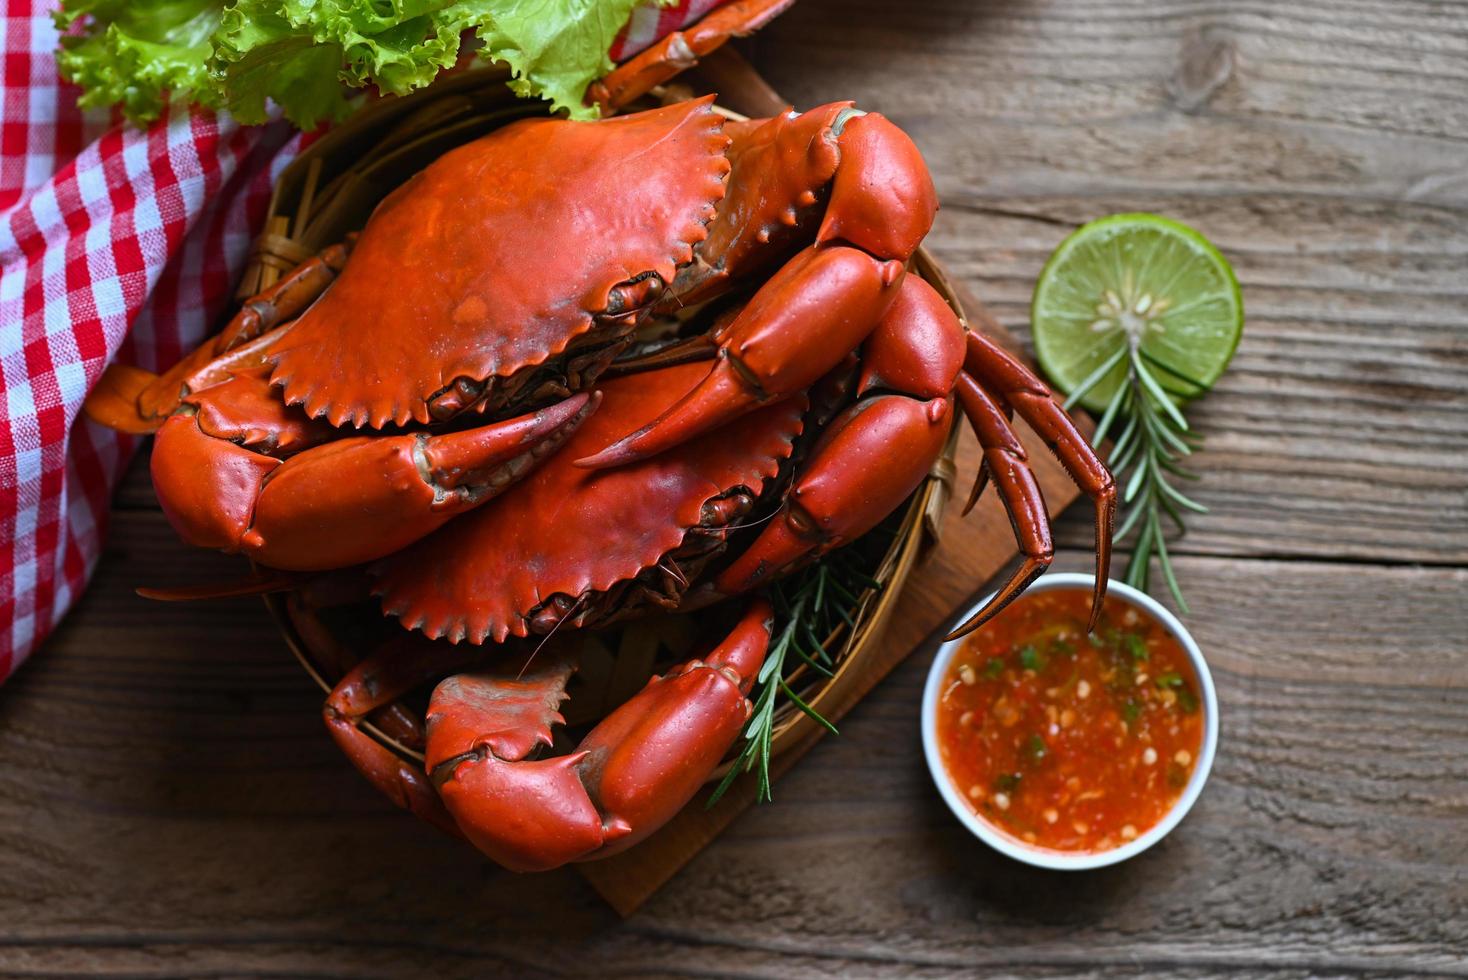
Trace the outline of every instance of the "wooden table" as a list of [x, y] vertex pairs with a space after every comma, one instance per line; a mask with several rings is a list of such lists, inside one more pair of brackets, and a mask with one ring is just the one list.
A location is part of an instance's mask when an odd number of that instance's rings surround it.
[[[319, 700], [255, 601], [162, 607], [133, 597], [132, 585], [227, 573], [235, 563], [176, 545], [139, 474], [121, 492], [107, 552], [91, 590], [37, 657], [0, 692], [0, 972], [18, 974], [483, 976], [489, 974], [936, 976], [972, 969], [997, 974], [1468, 974], [1468, 24], [1468, 5], [1390, 0], [1186, 4], [1136, 0], [917, 0], [904, 4], [806, 0], [744, 48], [780, 91], [804, 104], [850, 96], [899, 120], [926, 151], [944, 203], [931, 248], [1021, 334], [1033, 279], [1048, 252], [1080, 220], [1136, 208], [1170, 213], [1205, 230], [1236, 264], [1251, 318], [1232, 370], [1193, 418], [1208, 437], [1199, 496], [1213, 508], [1176, 547], [1194, 629], [1214, 667], [1224, 716], [1220, 752], [1209, 788], [1184, 826], [1151, 853], [1117, 868], [1072, 878], [1013, 865], [969, 838], [938, 800], [920, 757], [916, 712], [927, 655], [913, 656], [776, 788], [776, 803], [748, 813], [633, 918], [620, 922], [575, 873], [513, 879], [390, 808], [338, 758], [315, 716]], [[1064, 521], [1059, 568], [1084, 568], [1089, 529], [1080, 512]]]

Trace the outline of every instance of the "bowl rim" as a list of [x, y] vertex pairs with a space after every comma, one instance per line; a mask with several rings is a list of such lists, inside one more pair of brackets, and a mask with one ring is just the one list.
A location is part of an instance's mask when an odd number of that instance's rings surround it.
[[[929, 668], [923, 694], [920, 721], [925, 758], [932, 779], [949, 808], [974, 836], [1006, 856], [1033, 866], [1056, 870], [1086, 870], [1112, 865], [1140, 854], [1168, 835], [1190, 811], [1208, 780], [1216, 753], [1219, 728], [1217, 695], [1209, 667], [1196, 641], [1172, 612], [1143, 592], [1121, 582], [1110, 579], [1107, 593], [1137, 606], [1167, 629], [1186, 651], [1199, 682], [1204, 710], [1204, 730], [1199, 759], [1187, 786], [1174, 805], [1158, 823], [1132, 841], [1112, 849], [1094, 853], [1072, 853], [1032, 847], [1005, 834], [971, 810], [944, 767], [937, 744], [936, 729], [937, 707], [944, 677], [964, 638], [944, 642], [938, 649]], [[1089, 591], [1095, 580], [1094, 574], [1058, 573], [1045, 576], [1027, 589], [1025, 595], [1081, 587]], [[954, 621], [962, 622], [989, 601], [987, 595]]]

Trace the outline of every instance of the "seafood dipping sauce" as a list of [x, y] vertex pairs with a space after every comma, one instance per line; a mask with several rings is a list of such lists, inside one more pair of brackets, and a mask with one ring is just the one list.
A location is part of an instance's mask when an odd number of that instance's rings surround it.
[[963, 643], [946, 671], [937, 705], [936, 736], [943, 769], [969, 807], [986, 823], [1028, 847], [1072, 853], [1097, 853], [1117, 848], [1145, 833], [1167, 815], [1187, 787], [1202, 748], [1204, 713], [1198, 680], [1186, 651], [1166, 628], [1123, 598], [1107, 597], [1095, 634], [1086, 634], [1091, 598], [1088, 588], [1060, 588], [1022, 596]]

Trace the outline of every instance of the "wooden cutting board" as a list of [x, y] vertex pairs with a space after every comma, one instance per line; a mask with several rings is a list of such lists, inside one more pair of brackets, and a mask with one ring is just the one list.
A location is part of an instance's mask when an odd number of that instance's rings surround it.
[[[977, 598], [989, 581], [1019, 554], [1011, 528], [996, 495], [989, 492], [967, 519], [959, 514], [982, 455], [971, 433], [965, 428], [958, 447], [956, 499], [945, 511], [939, 539], [910, 575], [886, 630], [856, 682], [838, 697], [823, 702], [822, 713], [833, 722], [838, 721], [896, 666], [916, 651], [933, 652], [960, 610]], [[755, 800], [755, 780], [750, 774], [739, 779], [715, 806], [706, 808], [707, 792], [701, 792], [663, 829], [633, 849], [600, 861], [575, 866], [619, 914], [628, 917]], [[1053, 518], [1079, 497], [1080, 492], [1039, 438], [1015, 421]], [[971, 325], [988, 333], [1022, 356], [1014, 340], [965, 289], [955, 284]], [[770, 761], [770, 774], [773, 781], [793, 767], [826, 732], [812, 723], [806, 735]], [[917, 701], [912, 706], [916, 722]]]

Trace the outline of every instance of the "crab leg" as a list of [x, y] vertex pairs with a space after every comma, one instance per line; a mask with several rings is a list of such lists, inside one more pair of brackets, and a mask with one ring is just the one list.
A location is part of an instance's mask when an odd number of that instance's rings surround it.
[[337, 244], [299, 265], [271, 286], [248, 300], [220, 333], [174, 365], [140, 394], [139, 401], [140, 413], [155, 418], [162, 418], [173, 412], [185, 392], [183, 381], [210, 361], [267, 332], [300, 314], [325, 291], [345, 265], [349, 250], [347, 245]]
[[964, 512], [971, 510], [990, 475], [996, 485], [1024, 557], [1022, 565], [984, 610], [964, 624], [954, 635], [968, 632], [996, 613], [1048, 567], [1053, 556], [1049, 517], [1041, 490], [1030, 469], [1026, 452], [1010, 426], [1010, 409], [963, 370], [971, 337], [939, 294], [919, 277], [908, 277], [892, 307], [862, 349], [863, 368], [859, 391], [896, 390], [918, 397], [936, 397], [940, 392], [955, 391], [984, 452], [984, 460]]
[[746, 697], [765, 657], [773, 617], [769, 603], [756, 599], [728, 637], [704, 659], [690, 661], [653, 680], [635, 696], [604, 718], [569, 756], [531, 760], [526, 757], [539, 746], [551, 745], [551, 726], [564, 721], [557, 710], [573, 667], [565, 662], [548, 663], [519, 678], [482, 674], [462, 674], [445, 679], [434, 692], [429, 708], [427, 765], [444, 803], [463, 834], [483, 852], [512, 871], [547, 870], [569, 862], [602, 857], [631, 846], [660, 828], [694, 795], [737, 738], [752, 709]]
[[[302, 590], [287, 594], [284, 599], [290, 622], [305, 648], [312, 652], [319, 668], [329, 676], [346, 677], [362, 660], [322, 619]], [[421, 717], [405, 708], [400, 702], [395, 701], [369, 711], [368, 720], [390, 738], [407, 747], [422, 750], [426, 738]], [[401, 632], [393, 634], [394, 641], [402, 642], [402, 637], [414, 634]]]
[[648, 48], [626, 61], [606, 76], [589, 87], [586, 100], [596, 105], [607, 115], [696, 64], [698, 59], [717, 49], [732, 37], [748, 36], [794, 4], [794, 0], [736, 0], [711, 12], [692, 27], [670, 33]]
[[900, 504], [921, 481], [941, 453], [951, 425], [952, 392], [964, 360], [964, 327], [936, 291], [920, 278], [909, 276], [863, 345], [856, 394], [861, 400], [831, 422], [795, 483], [783, 509], [744, 553], [713, 582], [714, 593], [729, 594], [748, 590], [865, 533]]
[[[1026, 367], [981, 333], [974, 331], [967, 335], [965, 369], [986, 390], [1014, 409], [1050, 447], [1066, 470], [1094, 503], [1096, 535], [1096, 568], [1090, 628], [1094, 628], [1100, 613], [1107, 586], [1116, 502], [1116, 489], [1112, 475], [1045, 385]], [[971, 630], [999, 609], [985, 609], [956, 630], [954, 635], [961, 635]]]
[[937, 292], [921, 280], [910, 276], [862, 347], [862, 369], [857, 391], [863, 399], [829, 428], [779, 514], [746, 551], [716, 578], [711, 591], [725, 595], [751, 589], [863, 534], [899, 505], [937, 458], [947, 434], [952, 393], [956, 393], [985, 453], [985, 463], [968, 505], [971, 509], [987, 474], [993, 477], [1025, 558], [1020, 568], [982, 611], [954, 631], [954, 637], [969, 632], [1000, 610], [1048, 567], [1054, 552], [1043, 494], [1029, 467], [1025, 450], [1010, 427], [1008, 398], [1013, 395], [1023, 416], [1036, 425], [1081, 484], [1096, 497], [1098, 509], [1098, 568], [1102, 591], [1110, 544], [1111, 477], [1039, 381], [984, 337], [967, 332]]
[[115, 364], [108, 367], [84, 403], [84, 411], [93, 421], [121, 431], [139, 434], [153, 433], [164, 423], [192, 388], [188, 383], [191, 376], [222, 355], [258, 337], [300, 313], [325, 291], [345, 264], [350, 246], [339, 243], [301, 264], [264, 291], [250, 298], [219, 334], [199, 346], [159, 376], [128, 365]]
[[[512, 420], [453, 433], [355, 437], [319, 444], [321, 423], [308, 421], [265, 394], [252, 396], [247, 404], [257, 413], [247, 417], [221, 409], [225, 397], [254, 391], [247, 378], [202, 391], [160, 429], [152, 459], [152, 475], [161, 506], [179, 534], [191, 544], [244, 553], [264, 565], [289, 570], [318, 570], [342, 567], [376, 559], [406, 546], [498, 493], [561, 443], [597, 405], [599, 396], [582, 394]], [[277, 451], [310, 445], [284, 461], [247, 447], [254, 444]]]
[[1024, 557], [1020, 566], [1006, 583], [982, 609], [949, 635], [949, 639], [957, 638], [977, 628], [1001, 610], [1050, 566], [1054, 552], [1047, 510], [1042, 492], [1029, 466], [1026, 451], [1010, 427], [1006, 413], [976, 381], [964, 372], [957, 378], [957, 394], [984, 452], [984, 464], [964, 512], [971, 510], [983, 488], [985, 474], [991, 475]]
[[485, 656], [482, 648], [443, 647], [417, 634], [405, 633], [392, 639], [344, 675], [323, 705], [323, 719], [336, 745], [357, 769], [394, 803], [452, 835], [462, 836], [422, 770], [409, 764], [359, 728], [362, 720], [430, 679], [449, 670], [460, 669]]

